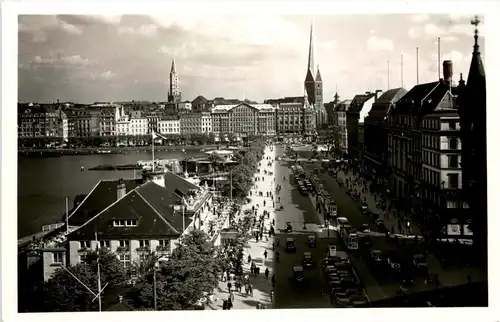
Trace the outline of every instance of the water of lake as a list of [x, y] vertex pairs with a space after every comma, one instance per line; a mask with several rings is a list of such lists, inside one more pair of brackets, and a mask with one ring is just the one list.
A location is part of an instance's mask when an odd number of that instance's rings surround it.
[[[72, 208], [74, 197], [79, 194], [86, 194], [96, 185], [99, 180], [106, 179], [134, 178], [134, 170], [124, 171], [80, 171], [81, 165], [86, 169], [102, 164], [134, 164], [140, 160], [152, 160], [151, 151], [125, 151], [125, 154], [106, 154], [41, 158], [18, 157], [18, 236], [22, 237], [29, 234], [40, 231], [42, 226], [60, 221], [65, 211], [65, 197], [69, 198], [69, 209]], [[183, 159], [187, 157], [194, 157], [201, 156], [205, 153], [198, 150], [187, 150], [185, 153], [179, 150], [175, 151], [163, 151], [155, 152], [155, 158], [168, 159]]]

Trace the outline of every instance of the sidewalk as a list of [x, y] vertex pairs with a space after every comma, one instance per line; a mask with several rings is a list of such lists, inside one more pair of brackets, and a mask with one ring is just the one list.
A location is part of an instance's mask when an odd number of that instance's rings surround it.
[[[402, 213], [401, 220], [402, 231], [400, 231], [398, 225], [398, 221], [400, 220], [395, 213], [391, 212], [385, 212], [380, 209], [376, 206], [376, 201], [374, 196], [368, 191], [362, 193], [362, 186], [354, 183], [359, 177], [350, 170], [348, 170], [345, 174], [343, 170], [338, 169], [337, 176], [343, 180], [345, 185], [346, 179], [349, 179], [349, 185], [353, 186], [358, 192], [361, 192], [361, 199], [366, 198], [366, 202], [369, 210], [372, 212], [379, 214], [379, 218], [383, 220], [387, 229], [390, 230], [393, 226], [396, 233], [404, 233], [405, 231], [404, 226], [408, 220], [410, 224], [411, 235], [421, 235], [420, 229], [416, 223], [412, 221], [409, 215]], [[366, 179], [360, 179], [363, 181], [369, 183]]]
[[[274, 195], [274, 173], [271, 175], [264, 174], [264, 170], [274, 172], [275, 165], [274, 161], [275, 153], [275, 148], [272, 152], [269, 147], [266, 147], [264, 156], [260, 163], [260, 173], [258, 172], [253, 176], [260, 178], [264, 177], [264, 181], [260, 180], [255, 182], [256, 188], [251, 189], [252, 194], [250, 203], [243, 206], [241, 210], [242, 215], [246, 209], [251, 209], [253, 205], [257, 210], [257, 214], [261, 215], [265, 209], [270, 213], [270, 219], [264, 218], [264, 239], [257, 242], [253, 236], [250, 237], [248, 244], [244, 252], [244, 262], [243, 267], [244, 275], [249, 275], [250, 282], [253, 288], [253, 296], [247, 296], [243, 287], [242, 293], [235, 291], [233, 286], [234, 300], [232, 309], [256, 309], [257, 302], [263, 304], [265, 308], [272, 308], [272, 302], [270, 298], [270, 294], [272, 287], [270, 280], [274, 270], [274, 253], [272, 249], [273, 238], [266, 242], [267, 231], [275, 218], [275, 214], [272, 201], [270, 197], [266, 197], [266, 191], [271, 191]], [[224, 282], [220, 281], [218, 289], [215, 290], [216, 301], [207, 307], [213, 310], [222, 310], [222, 301], [228, 298], [229, 294], [227, 287], [227, 281]], [[250, 264], [246, 261], [249, 254], [253, 262], [260, 268], [260, 272], [259, 276], [250, 276]], [[270, 272], [268, 281], [265, 277], [264, 273], [267, 266]], [[263, 196], [257, 196], [258, 191], [263, 191]], [[267, 258], [265, 261], [263, 253], [267, 250]], [[268, 161], [273, 163], [269, 168], [267, 165]], [[262, 206], [265, 199], [266, 207]], [[265, 159], [270, 156], [270, 160]], [[230, 282], [234, 285], [234, 281]]]

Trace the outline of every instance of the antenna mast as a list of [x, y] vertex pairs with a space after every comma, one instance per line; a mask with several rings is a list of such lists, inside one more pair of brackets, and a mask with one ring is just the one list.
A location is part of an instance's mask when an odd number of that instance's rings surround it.
[[389, 68], [389, 61], [387, 61], [387, 81], [388, 91], [390, 88], [390, 77], [389, 73], [390, 75]]
[[403, 56], [401, 53], [401, 87], [403, 87], [403, 82], [404, 84], [403, 79]]
[[438, 80], [439, 80], [441, 75], [440, 72], [440, 63], [441, 65], [440, 58], [440, 37], [438, 37], [438, 65], [437, 63], [438, 67]]
[[417, 85], [419, 85], [419, 49], [420, 48], [416, 47], [416, 63], [417, 75], [416, 73], [417, 79]]

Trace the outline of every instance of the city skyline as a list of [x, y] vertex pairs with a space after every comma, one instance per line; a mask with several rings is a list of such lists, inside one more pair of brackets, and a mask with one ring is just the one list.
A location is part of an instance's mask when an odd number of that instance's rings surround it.
[[[416, 47], [419, 46], [419, 83], [430, 82], [438, 79], [437, 38], [441, 37], [441, 60], [452, 59], [454, 66], [454, 81], [458, 81], [461, 72], [466, 80], [472, 51], [472, 38], [474, 27], [469, 23], [473, 15], [429, 15], [425, 14], [391, 15], [233, 15], [223, 19], [203, 18], [199, 16], [89, 16], [85, 15], [57, 16], [41, 15], [19, 16], [19, 90], [19, 101], [51, 102], [56, 100], [88, 103], [96, 101], [134, 100], [165, 101], [168, 91], [171, 62], [175, 57], [183, 100], [192, 100], [200, 94], [208, 98], [220, 97], [257, 100], [287, 96], [303, 95], [303, 80], [306, 74], [310, 24], [314, 24], [315, 64], [320, 66], [323, 81], [325, 102], [331, 101], [337, 88], [341, 99], [351, 99], [355, 94], [377, 89], [387, 90], [387, 61], [390, 61], [389, 84], [391, 88], [401, 87], [401, 55], [403, 55], [403, 86], [408, 89], [416, 84]], [[484, 59], [484, 37], [480, 30], [479, 46]]]

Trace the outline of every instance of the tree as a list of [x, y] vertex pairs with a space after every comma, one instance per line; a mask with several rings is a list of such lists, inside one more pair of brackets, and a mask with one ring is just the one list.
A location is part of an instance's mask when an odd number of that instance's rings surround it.
[[[170, 258], [167, 262], [161, 262], [160, 268], [156, 274], [157, 302], [157, 306], [159, 310], [190, 310], [196, 308], [196, 303], [208, 293], [212, 293], [214, 289], [218, 284], [218, 277], [221, 270], [222, 264], [220, 257], [216, 257], [216, 249], [203, 231], [197, 230], [193, 230], [187, 234], [181, 237], [177, 246], [173, 251]], [[139, 285], [140, 289], [135, 300], [137, 305], [141, 307], [153, 307], [153, 274], [149, 273], [144, 284]]]
[[[105, 249], [99, 249], [99, 258], [101, 282], [103, 286], [107, 283], [109, 283], [108, 287], [116, 286], [125, 282], [127, 278], [127, 272], [124, 266], [118, 259], [116, 255]], [[87, 253], [85, 260], [85, 262], [90, 268], [94, 274], [97, 274], [97, 252], [92, 251]]]
[[208, 160], [212, 166], [212, 168], [216, 171], [220, 171], [224, 162], [225, 161], [223, 157], [217, 153], [212, 153], [208, 156]]

